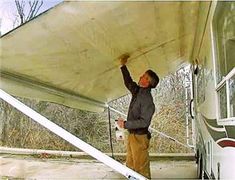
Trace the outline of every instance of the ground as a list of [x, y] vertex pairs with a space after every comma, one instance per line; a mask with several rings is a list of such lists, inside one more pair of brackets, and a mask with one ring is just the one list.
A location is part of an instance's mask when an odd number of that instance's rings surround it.
[[[48, 159], [34, 158], [29, 156], [25, 156], [5, 155], [1, 154], [0, 157], [0, 176], [3, 179], [12, 179], [16, 178], [23, 179], [126, 179], [124, 177], [110, 168], [103, 164], [95, 160], [87, 159], [79, 159], [75, 158], [63, 159]], [[195, 161], [162, 160], [155, 160], [151, 162], [151, 167], [152, 179], [196, 179], [196, 165]]]

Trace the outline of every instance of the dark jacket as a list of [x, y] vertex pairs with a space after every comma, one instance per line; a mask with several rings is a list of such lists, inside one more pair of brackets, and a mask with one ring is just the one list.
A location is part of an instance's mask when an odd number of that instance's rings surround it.
[[131, 93], [132, 97], [129, 108], [127, 119], [124, 126], [129, 132], [139, 134], [147, 134], [148, 130], [149, 125], [150, 127], [151, 120], [155, 110], [155, 107], [151, 93], [151, 88], [143, 88], [137, 85], [137, 83], [133, 81], [128, 70], [126, 66], [125, 65], [121, 67], [121, 69], [125, 85]]

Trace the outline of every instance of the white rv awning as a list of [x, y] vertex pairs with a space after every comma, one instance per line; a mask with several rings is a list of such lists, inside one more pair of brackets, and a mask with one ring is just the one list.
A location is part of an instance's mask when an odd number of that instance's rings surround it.
[[49, 101], [58, 103], [77, 108], [93, 111], [98, 111], [103, 109], [109, 101], [117, 98], [127, 93], [125, 89], [119, 68], [118, 57], [125, 52], [131, 55], [130, 60], [127, 64], [134, 79], [138, 81], [140, 75], [146, 70], [150, 68], [157, 72], [161, 78], [162, 77], [176, 70], [181, 65], [190, 61], [193, 49], [199, 15], [200, 2], [80, 2], [75, 2], [71, 1], [62, 3], [9, 33], [1, 38], [1, 57], [0, 67], [1, 75], [0, 88], [13, 95]]

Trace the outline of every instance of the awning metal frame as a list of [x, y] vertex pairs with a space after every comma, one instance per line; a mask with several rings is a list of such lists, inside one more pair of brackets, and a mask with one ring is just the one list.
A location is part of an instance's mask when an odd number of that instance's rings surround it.
[[8, 79], [14, 81], [22, 83], [20, 84], [28, 85], [37, 89], [40, 89], [46, 92], [63, 97], [73, 99], [77, 101], [79, 101], [99, 107], [105, 108], [109, 107], [105, 103], [95, 100], [79, 94], [66, 90], [57, 88], [49, 85], [48, 84], [30, 79], [21, 75], [16, 74], [1, 70], [0, 71], [0, 77]]

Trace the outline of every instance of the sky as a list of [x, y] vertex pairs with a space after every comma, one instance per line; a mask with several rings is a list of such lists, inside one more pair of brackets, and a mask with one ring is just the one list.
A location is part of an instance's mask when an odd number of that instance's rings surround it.
[[[17, 13], [15, 2], [15, 0], [0, 0], [0, 29], [1, 35], [2, 35], [13, 29], [13, 22]], [[63, 1], [64, 0], [43, 0], [43, 4], [41, 8], [40, 9], [38, 14], [39, 14], [53, 7]], [[27, 5], [26, 8], [26, 12], [28, 9], [28, 4], [29, 0], [23, 0], [25, 1]]]

